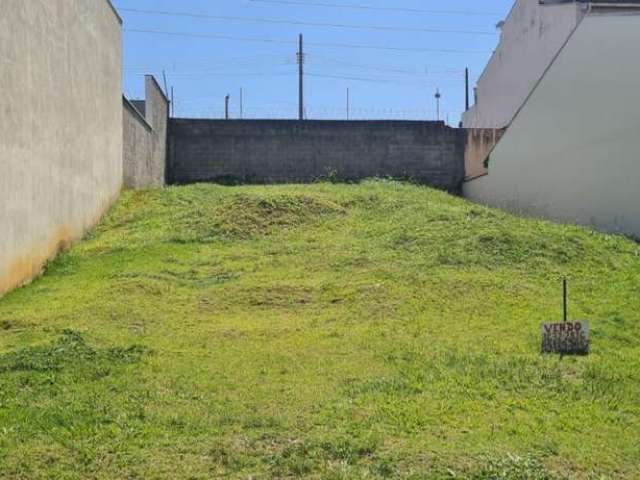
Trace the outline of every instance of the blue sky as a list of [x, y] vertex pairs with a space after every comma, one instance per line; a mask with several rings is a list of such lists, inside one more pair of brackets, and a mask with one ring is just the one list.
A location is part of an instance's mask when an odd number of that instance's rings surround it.
[[[244, 89], [244, 118], [294, 118], [297, 114], [297, 35], [303, 33], [306, 45], [306, 116], [312, 119], [346, 119], [346, 91], [350, 90], [351, 118], [435, 119], [436, 113], [435, 90], [442, 91], [441, 117], [456, 125], [464, 108], [464, 68], [469, 67], [473, 85], [499, 40], [495, 25], [506, 16], [513, 0], [303, 0], [291, 0], [286, 4], [270, 0], [114, 0], [124, 20], [125, 94], [131, 98], [143, 97], [143, 73], [153, 73], [162, 84], [162, 70], [166, 71], [168, 85], [174, 86], [176, 116], [221, 118], [224, 111], [224, 95], [231, 94], [231, 115], [238, 118], [240, 89]], [[263, 22], [274, 20], [384, 28], [365, 29]], [[126, 9], [162, 12], [192, 13], [196, 16], [163, 15], [135, 12]], [[331, 46], [326, 44], [359, 45], [387, 47], [391, 50]], [[197, 15], [254, 19], [264, 21], [245, 21], [205, 18]], [[184, 33], [195, 37], [136, 32], [131, 30]], [[358, 8], [340, 8], [334, 5], [402, 9], [407, 11]], [[244, 41], [206, 36], [277, 41]], [[443, 33], [424, 31], [430, 29], [447, 31]], [[314, 3], [334, 6], [308, 5]]]

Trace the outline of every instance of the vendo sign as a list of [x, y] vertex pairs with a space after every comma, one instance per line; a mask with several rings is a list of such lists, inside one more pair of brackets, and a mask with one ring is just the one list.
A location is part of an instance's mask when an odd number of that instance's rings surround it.
[[542, 353], [549, 354], [578, 355], [589, 355], [589, 323], [585, 321], [570, 321], [559, 323], [546, 323], [542, 325]]

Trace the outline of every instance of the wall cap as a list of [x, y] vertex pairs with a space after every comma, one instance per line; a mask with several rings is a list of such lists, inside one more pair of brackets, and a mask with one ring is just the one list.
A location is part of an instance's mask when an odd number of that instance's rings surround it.
[[155, 131], [154, 130], [147, 120], [131, 102], [123, 95], [122, 97], [123, 101], [123, 105], [129, 109], [132, 113], [143, 125], [147, 129], [151, 132]]
[[409, 120], [366, 120], [314, 119], [306, 119], [301, 121], [296, 119], [223, 119], [174, 117], [171, 120], [176, 123], [187, 122], [210, 123], [246, 124], [259, 123], [288, 124], [313, 125], [332, 125], [330, 124], [339, 125], [376, 125], [385, 126], [401, 125], [424, 126], [432, 128], [444, 128], [454, 130], [466, 131], [466, 129], [448, 125], [443, 121]]
[[152, 81], [155, 86], [159, 91], [167, 104], [170, 104], [170, 101], [163, 89], [153, 74], [145, 74], [145, 79]]
[[107, 3], [110, 8], [116, 17], [120, 24], [121, 25], [123, 25], [123, 20], [119, 13], [115, 7], [112, 3], [111, 0], [106, 0]]

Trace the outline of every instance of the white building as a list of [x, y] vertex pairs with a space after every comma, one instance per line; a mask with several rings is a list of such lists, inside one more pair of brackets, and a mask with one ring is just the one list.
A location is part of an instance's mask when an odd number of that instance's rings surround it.
[[608, 2], [583, 2], [518, 0], [504, 24], [500, 43], [478, 83], [476, 105], [464, 115], [463, 124], [469, 128], [508, 128], [490, 155], [484, 174], [468, 180], [464, 187], [465, 195], [477, 201], [519, 212], [567, 222], [584, 224], [608, 231], [640, 236], [640, 70], [640, 1]]
[[568, 38], [584, 16], [588, 4], [569, 2], [540, 4], [539, 0], [517, 0], [505, 21], [501, 23], [501, 40], [479, 80], [476, 89], [476, 104], [463, 117], [463, 125], [468, 128], [503, 128], [507, 126]]

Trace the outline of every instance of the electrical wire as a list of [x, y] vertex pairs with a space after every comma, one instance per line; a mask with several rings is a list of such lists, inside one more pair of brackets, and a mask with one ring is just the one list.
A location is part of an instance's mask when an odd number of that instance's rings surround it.
[[397, 12], [415, 14], [417, 13], [422, 14], [459, 15], [466, 16], [499, 16], [500, 14], [493, 12], [458, 10], [437, 10], [396, 7], [382, 7], [357, 4], [339, 4], [316, 2], [306, 2], [290, 0], [248, 0], [254, 3], [261, 3], [287, 5], [293, 5], [311, 7], [319, 7], [345, 9], [358, 10]]
[[223, 16], [172, 11], [146, 10], [126, 8], [121, 8], [120, 11], [129, 13], [193, 18], [199, 19], [220, 21], [251, 22], [277, 24], [286, 24], [300, 26], [320, 27], [348, 29], [421, 33], [451, 34], [466, 35], [480, 35], [495, 36], [497, 32], [482, 31], [474, 30], [464, 30], [448, 29], [436, 27], [421, 28], [401, 27], [391, 27], [375, 25], [361, 25], [330, 23], [303, 21], [246, 17]]
[[411, 85], [437, 85], [444, 85], [444, 82], [436, 82], [427, 80], [423, 81], [413, 80], [414, 81], [408, 80], [404, 81], [397, 79], [393, 79], [378, 77], [365, 77], [353, 76], [338, 74], [328, 74], [312, 72], [305, 72], [305, 76], [314, 77], [336, 79], [373, 83], [388, 84]]
[[[410, 48], [363, 44], [336, 43], [307, 42], [305, 45], [332, 48], [339, 48], [362, 49], [403, 52], [426, 53], [451, 54], [486, 54], [486, 51], [474, 50]], [[274, 39], [251, 37], [242, 37], [212, 34], [204, 34], [164, 31], [165, 30], [134, 29], [128, 28], [123, 31], [130, 33], [135, 33], [157, 35], [175, 36], [191, 38], [214, 39], [244, 42], [255, 43], [266, 43], [288, 45], [295, 44], [299, 43], [291, 40]]]
[[227, 66], [232, 65], [239, 68], [249, 67], [254, 68], [260, 65], [272, 65], [276, 66], [283, 65], [290, 65], [296, 63], [294, 57], [281, 52], [277, 54], [266, 54], [246, 56], [221, 58], [213, 58], [208, 61], [189, 62], [181, 61], [177, 62], [175, 61], [171, 62], [171, 68], [166, 65], [136, 64], [125, 65], [124, 71], [147, 70], [164, 70], [168, 71], [175, 70], [179, 67], [177, 66], [190, 68], [194, 67], [213, 68], [217, 67], [221, 65]]
[[391, 73], [414, 76], [439, 75], [447, 75], [456, 76], [464, 73], [464, 69], [455, 69], [451, 68], [439, 70], [435, 70], [427, 69], [425, 72], [421, 73], [415, 70], [406, 70], [394, 67], [386, 67], [374, 65], [367, 65], [358, 63], [354, 63], [326, 56], [314, 54], [309, 54], [306, 56], [312, 60], [318, 59], [325, 60], [327, 64], [330, 63], [367, 70], [371, 70], [386, 73]]
[[[311, 77], [345, 80], [381, 84], [394, 84], [401, 85], [442, 86], [451, 84], [451, 81], [445, 82], [426, 79], [424, 80], [405, 80], [397, 78], [373, 77], [354, 76], [348, 74], [313, 72], [307, 71], [304, 76]], [[193, 72], [180, 72], [164, 71], [173, 78], [179, 78], [186, 79], [191, 78], [214, 77], [272, 77], [291, 76], [292, 79], [297, 77], [297, 72]], [[140, 76], [144, 76], [146, 73], [132, 73], [132, 75]]]
[[[125, 65], [124, 70], [130, 72], [142, 72], [150, 70], [158, 71], [163, 69], [166, 73], [179, 72], [178, 65], [182, 68], [202, 67], [207, 68], [216, 68], [221, 65], [242, 68], [255, 68], [261, 65], [268, 66], [288, 66], [296, 64], [296, 59], [283, 54], [274, 54], [272, 55], [265, 55], [241, 57], [220, 58], [206, 62], [174, 62], [170, 68], [165, 65]], [[374, 65], [355, 63], [332, 57], [311, 53], [306, 53], [305, 58], [308, 64], [331, 65], [339, 65], [345, 67], [384, 73], [419, 77], [446, 76], [454, 77], [464, 73], [464, 69], [447, 67], [437, 68], [420, 69], [416, 68], [408, 70], [397, 67]], [[202, 70], [195, 73], [206, 73], [211, 70]]]
[[[224, 77], [247, 77], [252, 76], [261, 77], [284, 76], [294, 75], [294, 72], [274, 72], [270, 73], [262, 72], [239, 72], [235, 73], [231, 72], [179, 72], [165, 71], [166, 74], [172, 77], [217, 77], [215, 76]], [[143, 76], [146, 74], [144, 73], [136, 73], [133, 75]]]

